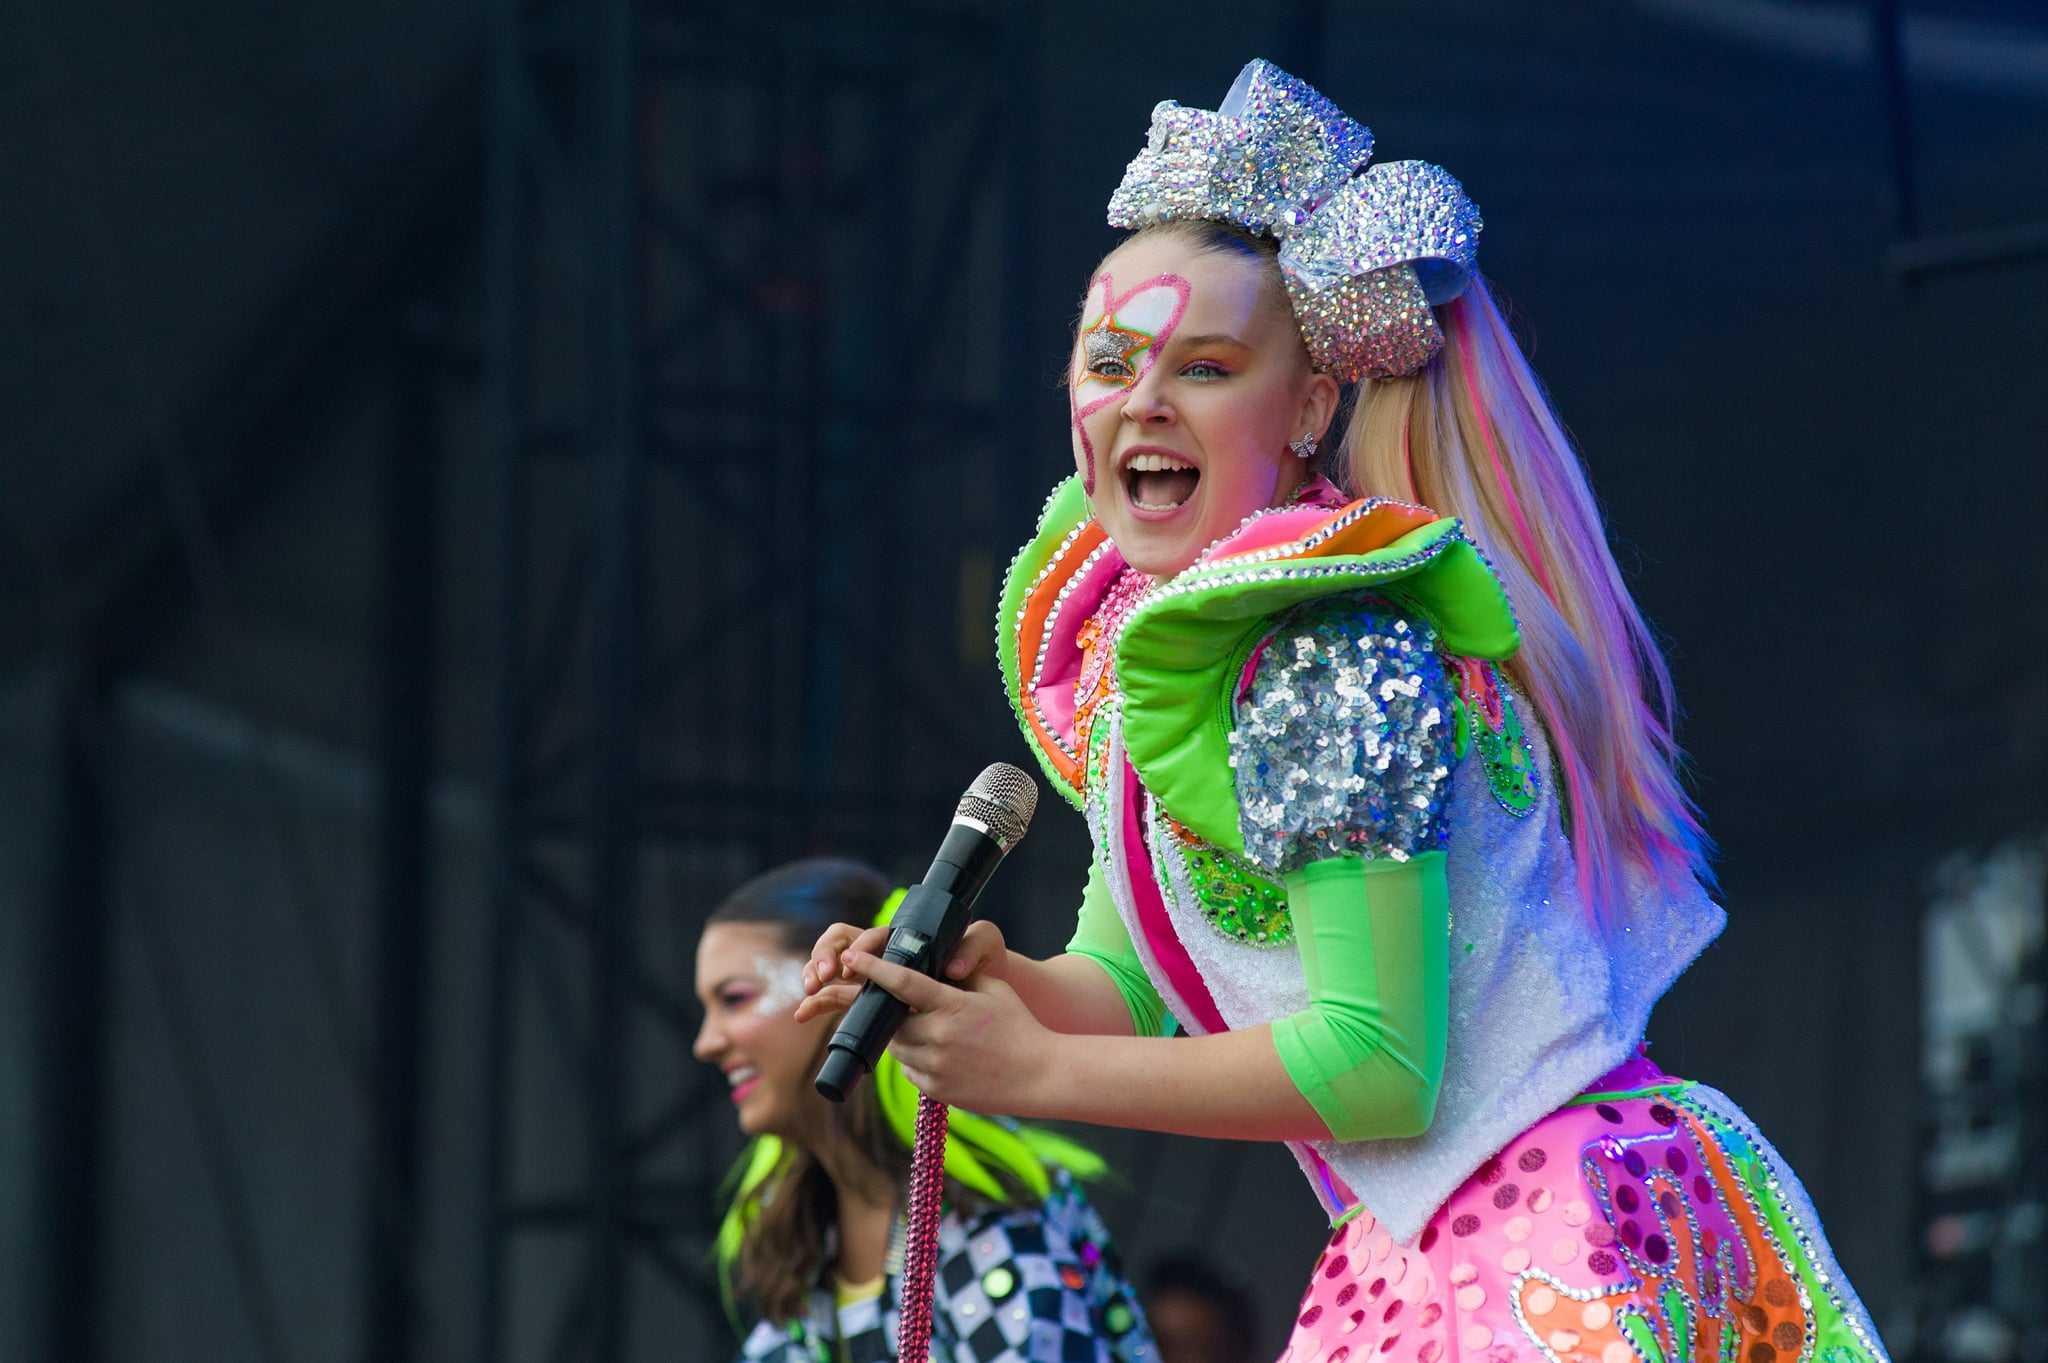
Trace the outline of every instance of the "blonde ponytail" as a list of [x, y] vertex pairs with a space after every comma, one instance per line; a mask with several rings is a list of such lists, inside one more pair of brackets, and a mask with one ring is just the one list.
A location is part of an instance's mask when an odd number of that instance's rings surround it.
[[1524, 642], [1507, 670], [1543, 720], [1562, 784], [1582, 895], [1603, 921], [1622, 899], [1630, 866], [1649, 870], [1668, 888], [1692, 877], [1710, 883], [1709, 842], [1679, 776], [1683, 758], [1674, 736], [1676, 708], [1668, 670], [1648, 624], [1629, 593], [1607, 542], [1596, 501], [1576, 454], [1485, 285], [1477, 277], [1459, 298], [1435, 309], [1447, 342], [1439, 355], [1414, 376], [1363, 383], [1343, 450], [1354, 492], [1413, 501], [1462, 520], [1493, 561], [1518, 612]]

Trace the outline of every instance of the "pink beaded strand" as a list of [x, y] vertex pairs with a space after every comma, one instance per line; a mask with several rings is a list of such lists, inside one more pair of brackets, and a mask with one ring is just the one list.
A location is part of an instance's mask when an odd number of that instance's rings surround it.
[[944, 1161], [948, 1131], [947, 1105], [920, 1094], [914, 1137], [897, 1358], [922, 1363], [928, 1358], [933, 1306], [933, 1288], [944, 1181]]

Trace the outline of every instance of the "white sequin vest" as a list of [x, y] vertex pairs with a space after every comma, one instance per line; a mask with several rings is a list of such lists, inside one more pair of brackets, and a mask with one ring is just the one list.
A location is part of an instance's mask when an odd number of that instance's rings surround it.
[[[1447, 877], [1452, 918], [1447, 1059], [1434, 1119], [1428, 1132], [1416, 1138], [1289, 1143], [1332, 1218], [1348, 1209], [1319, 1176], [1312, 1150], [1399, 1241], [1411, 1242], [1438, 1208], [1490, 1155], [1634, 1053], [1655, 1002], [1721, 929], [1726, 915], [1697, 886], [1673, 895], [1642, 876], [1621, 913], [1611, 942], [1594, 926], [1582, 904], [1552, 782], [1542, 781], [1536, 808], [1517, 818], [1494, 800], [1476, 743], [1454, 770], [1448, 803]], [[1296, 946], [1248, 945], [1211, 925], [1178, 857], [1165, 853], [1160, 813], [1148, 796], [1140, 816], [1170, 922], [1226, 1023], [1235, 1030], [1298, 1013], [1310, 1003]], [[1129, 859], [1122, 840], [1124, 782], [1111, 779], [1085, 806], [1108, 887], [1154, 986], [1184, 1027], [1191, 1016], [1153, 955], [1131, 893]], [[1520, 712], [1541, 773], [1553, 770], [1543, 733], [1525, 707]], [[1121, 771], [1125, 760], [1119, 715], [1110, 715], [1108, 770]]]

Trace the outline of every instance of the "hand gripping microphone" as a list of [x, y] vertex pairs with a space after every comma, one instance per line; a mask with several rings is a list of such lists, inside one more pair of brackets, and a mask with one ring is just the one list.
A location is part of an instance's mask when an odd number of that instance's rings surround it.
[[[939, 979], [969, 919], [977, 897], [1004, 855], [1023, 837], [1035, 810], [1039, 791], [1031, 777], [1009, 764], [995, 763], [981, 772], [958, 804], [951, 825], [923, 882], [907, 891], [895, 915], [883, 958]], [[870, 980], [863, 987], [829, 1042], [827, 1054], [814, 1083], [818, 1091], [832, 1101], [843, 1102], [873, 1067], [909, 1011], [906, 1005]]]

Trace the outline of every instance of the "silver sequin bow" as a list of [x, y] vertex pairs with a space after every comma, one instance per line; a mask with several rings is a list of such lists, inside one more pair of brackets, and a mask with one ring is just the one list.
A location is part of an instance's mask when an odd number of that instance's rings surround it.
[[1437, 166], [1415, 161], [1385, 163], [1358, 173], [1372, 155], [1372, 136], [1313, 88], [1261, 59], [1244, 67], [1219, 109], [1213, 112], [1162, 101], [1155, 109], [1147, 145], [1130, 164], [1109, 205], [1109, 224], [1132, 229], [1170, 220], [1205, 219], [1229, 222], [1282, 241], [1279, 263], [1309, 353], [1316, 366], [1343, 382], [1416, 373], [1444, 343], [1431, 308], [1461, 294], [1474, 270], [1481, 218], [1457, 180]]

